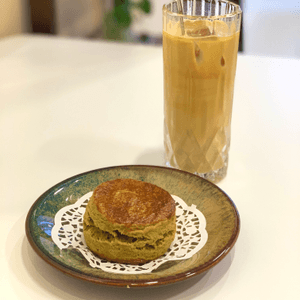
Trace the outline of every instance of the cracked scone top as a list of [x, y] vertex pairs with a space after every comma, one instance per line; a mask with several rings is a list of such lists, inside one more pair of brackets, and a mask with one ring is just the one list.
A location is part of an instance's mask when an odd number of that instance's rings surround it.
[[98, 186], [94, 191], [93, 197], [99, 212], [105, 216], [109, 222], [124, 224], [125, 226], [140, 225], [147, 225], [159, 222], [169, 218], [175, 214], [175, 202], [169, 193], [155, 185], [152, 184], [130, 179], [119, 179], [107, 182], [106, 182]]
[[95, 189], [87, 207], [84, 217], [84, 235], [88, 248], [100, 257], [114, 262], [138, 264], [147, 262], [161, 256], [167, 251], [175, 237], [176, 227], [175, 202], [169, 193], [155, 185], [148, 183], [131, 179], [117, 179], [112, 181], [104, 182]]

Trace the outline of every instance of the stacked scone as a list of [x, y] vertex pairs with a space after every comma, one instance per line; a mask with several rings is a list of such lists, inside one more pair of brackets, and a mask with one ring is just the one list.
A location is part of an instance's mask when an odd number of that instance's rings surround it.
[[162, 255], [167, 251], [175, 237], [176, 227], [175, 202], [168, 192], [155, 185], [148, 183], [131, 179], [118, 179], [110, 181], [104, 182], [95, 189], [86, 209], [84, 217], [84, 235], [87, 245], [91, 251], [100, 257], [110, 261], [122, 263], [141, 264], [156, 259]]

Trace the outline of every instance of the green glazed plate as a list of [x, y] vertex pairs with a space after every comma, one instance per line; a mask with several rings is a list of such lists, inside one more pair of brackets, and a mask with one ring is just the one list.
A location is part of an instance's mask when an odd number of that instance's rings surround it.
[[[54, 267], [66, 274], [95, 283], [123, 287], [141, 287], [163, 285], [181, 281], [209, 270], [223, 259], [233, 247], [237, 239], [240, 228], [240, 221], [238, 212], [233, 202], [222, 190], [212, 183], [202, 178], [187, 172], [165, 167], [137, 165], [118, 166], [99, 169], [80, 174], [60, 182], [48, 190], [35, 201], [28, 213], [26, 221], [26, 235], [32, 247], [41, 258]], [[103, 182], [119, 178], [130, 178], [147, 182], [154, 184], [181, 198], [190, 206], [194, 203], [206, 218], [206, 228], [208, 235], [208, 239], [204, 247], [189, 259], [167, 262], [151, 273], [134, 275], [109, 273], [95, 268], [91, 268], [80, 252], [74, 249], [68, 249], [60, 250], [51, 239], [51, 231], [53, 226], [55, 214], [63, 207], [74, 203], [81, 197]]]

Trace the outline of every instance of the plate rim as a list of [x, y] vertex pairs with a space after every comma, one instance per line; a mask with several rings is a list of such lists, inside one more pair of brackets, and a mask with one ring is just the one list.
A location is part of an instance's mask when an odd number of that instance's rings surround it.
[[[240, 215], [234, 202], [222, 189], [215, 184], [203, 178], [191, 173], [181, 170], [173, 168], [153, 165], [120, 165], [116, 166], [112, 166], [95, 169], [77, 174], [72, 176], [57, 183], [48, 189], [37, 198], [31, 206], [26, 216], [25, 227], [26, 236], [29, 243], [38, 256], [51, 266], [65, 274], [75, 278], [98, 284], [119, 287], [148, 287], [165, 285], [185, 280], [206, 272], [217, 264], [226, 257], [229, 252], [231, 251], [237, 240], [240, 232]], [[222, 193], [233, 208], [235, 215], [235, 222], [236, 222], [234, 230], [227, 244], [219, 251], [217, 255], [204, 264], [174, 275], [166, 276], [161, 278], [132, 280], [104, 278], [84, 274], [78, 270], [73, 270], [73, 268], [64, 266], [55, 261], [52, 256], [45, 254], [35, 242], [31, 233], [30, 221], [34, 211], [39, 204], [53, 189], [70, 181], [78, 177], [105, 170], [114, 169], [118, 168], [150, 168], [168, 170], [187, 174], [189, 176], [194, 176], [210, 184]]]

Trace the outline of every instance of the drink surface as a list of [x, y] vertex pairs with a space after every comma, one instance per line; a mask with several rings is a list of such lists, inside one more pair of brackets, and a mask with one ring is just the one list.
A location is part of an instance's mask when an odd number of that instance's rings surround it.
[[212, 22], [204, 20], [184, 20], [184, 33], [179, 22], [169, 22], [164, 29], [163, 34], [164, 80], [164, 105], [165, 123], [164, 134], [166, 157], [167, 164], [194, 173], [200, 174], [223, 168], [227, 163], [230, 140], [230, 128], [233, 92], [239, 39], [239, 33], [232, 23], [231, 28], [225, 23], [221, 21]]

